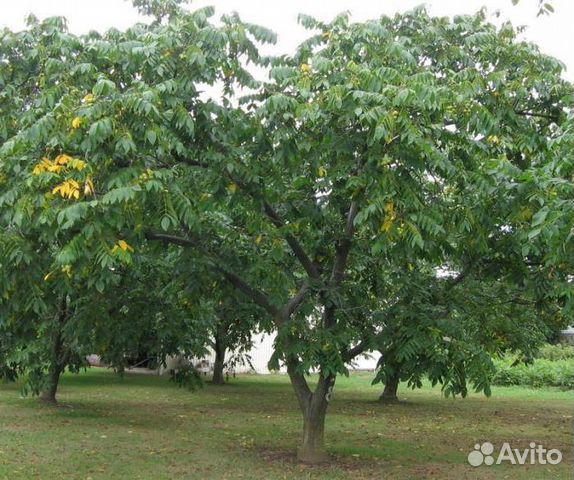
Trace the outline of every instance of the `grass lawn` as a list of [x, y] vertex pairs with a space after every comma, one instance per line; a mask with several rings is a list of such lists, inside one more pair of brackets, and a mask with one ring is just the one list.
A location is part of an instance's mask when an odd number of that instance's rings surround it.
[[[353, 478], [421, 479], [426, 478], [535, 479], [572, 478], [573, 414], [573, 392], [497, 387], [490, 399], [477, 395], [455, 400], [441, 398], [440, 390], [427, 387], [417, 392], [401, 388], [398, 395], [405, 401], [395, 405], [380, 405], [376, 402], [381, 386], [370, 386], [370, 374], [356, 374], [348, 378], [339, 378], [327, 418], [327, 446], [333, 457], [332, 465], [313, 467], [296, 464], [294, 452], [302, 430], [302, 423], [293, 392], [285, 376], [241, 376], [224, 387], [209, 386], [195, 393], [179, 389], [163, 377], [128, 374], [122, 379], [100, 368], [77, 375], [65, 375], [59, 395], [61, 407], [43, 406], [34, 398], [20, 398], [18, 385], [0, 385], [0, 479], [234, 479]], [[560, 465], [509, 465], [472, 467], [467, 464], [467, 455], [476, 443], [491, 441], [497, 449], [506, 441], [514, 448], [525, 449], [531, 441], [562, 450], [564, 457]]]

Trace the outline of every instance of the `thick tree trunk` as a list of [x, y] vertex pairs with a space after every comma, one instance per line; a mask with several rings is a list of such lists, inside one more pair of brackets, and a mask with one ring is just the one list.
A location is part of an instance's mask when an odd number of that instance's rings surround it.
[[296, 372], [293, 367], [288, 367], [288, 372], [303, 414], [303, 441], [297, 451], [297, 459], [301, 462], [313, 464], [327, 462], [329, 457], [325, 449], [324, 439], [325, 419], [328, 406], [332, 393], [335, 381], [335, 376], [329, 376], [325, 377], [321, 373], [315, 391], [311, 392], [303, 375]]
[[223, 373], [224, 367], [226, 347], [225, 344], [218, 333], [215, 338], [215, 359], [213, 372], [212, 383], [218, 385], [222, 385], [225, 383], [224, 372]]
[[303, 441], [297, 452], [297, 457], [299, 461], [306, 463], [322, 463], [328, 461], [329, 457], [325, 449], [324, 438], [324, 434], [325, 420], [328, 402], [324, 397], [318, 397], [314, 392], [309, 406], [303, 414], [304, 418], [303, 427], [304, 432], [303, 437]]
[[400, 380], [400, 374], [398, 370], [387, 380], [385, 384], [384, 391], [379, 398], [379, 402], [386, 403], [398, 402], [397, 392]]
[[41, 394], [40, 398], [42, 402], [53, 404], [57, 403], [56, 395], [58, 387], [60, 377], [62, 370], [58, 364], [54, 364], [50, 370], [48, 377], [48, 384], [45, 390]]
[[56, 395], [58, 388], [60, 376], [64, 369], [66, 364], [64, 357], [64, 351], [65, 347], [62, 332], [63, 327], [67, 319], [68, 312], [67, 307], [67, 301], [65, 297], [62, 300], [56, 323], [54, 327], [50, 356], [50, 366], [48, 374], [47, 384], [45, 388], [41, 393], [40, 397], [41, 401], [52, 404], [57, 403]]

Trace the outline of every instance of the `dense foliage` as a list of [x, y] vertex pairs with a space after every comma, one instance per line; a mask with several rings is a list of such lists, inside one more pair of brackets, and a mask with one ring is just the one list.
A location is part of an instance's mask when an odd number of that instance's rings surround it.
[[544, 387], [549, 387], [574, 388], [574, 365], [571, 359], [559, 359], [555, 360], [541, 359], [536, 359], [532, 364], [517, 363], [511, 359], [502, 359], [495, 361], [495, 366], [496, 372], [492, 379], [492, 384], [505, 386], [514, 385], [528, 386], [537, 388]]
[[[271, 367], [285, 363], [305, 420], [301, 460], [322, 460], [325, 416], [337, 374], [346, 374], [348, 361], [368, 350], [384, 352], [376, 381], [398, 376], [417, 386], [423, 373], [443, 385], [447, 394], [466, 393], [467, 381], [487, 394], [493, 370], [491, 358], [509, 350], [531, 355], [549, 327], [560, 325], [572, 309], [572, 165], [568, 158], [572, 145], [572, 86], [561, 78], [562, 64], [517, 39], [511, 24], [497, 28], [485, 21], [484, 13], [450, 19], [429, 17], [423, 9], [353, 25], [345, 14], [327, 24], [302, 15], [299, 21], [315, 33], [291, 55], [267, 60], [260, 55], [256, 44], [275, 41], [274, 33], [229, 15], [217, 27], [208, 20], [213, 10], [185, 11], [177, 0], [134, 2], [155, 20], [124, 31], [70, 35], [62, 18], [30, 19], [27, 31], [0, 35], [0, 236], [2, 269], [0, 287], [1, 370], [7, 377], [31, 368], [29, 337], [40, 340], [42, 352], [62, 343], [58, 328], [51, 338], [46, 325], [71, 325], [85, 317], [92, 333], [75, 343], [76, 334], [86, 328], [68, 327], [75, 335], [63, 344], [79, 357], [94, 347], [118, 363], [144, 330], [161, 339], [154, 353], [201, 351], [223, 320], [229, 334], [244, 345], [255, 328], [278, 332]], [[259, 84], [248, 72], [247, 64], [270, 67], [270, 81]], [[305, 378], [313, 370], [320, 375], [314, 391]], [[57, 354], [60, 367], [80, 364]], [[99, 319], [90, 325], [88, 314], [97, 304]], [[254, 92], [236, 101], [245, 87]]]

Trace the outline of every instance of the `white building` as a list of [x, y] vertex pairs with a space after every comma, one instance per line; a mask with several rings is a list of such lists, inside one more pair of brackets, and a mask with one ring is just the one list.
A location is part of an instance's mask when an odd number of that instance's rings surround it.
[[[248, 373], [267, 374], [272, 373], [268, 368], [268, 363], [273, 353], [274, 349], [273, 345], [276, 334], [267, 334], [262, 333], [253, 335], [253, 347], [248, 353], [251, 359], [252, 370], [249, 365], [243, 365], [235, 369], [237, 373]], [[351, 370], [360, 370], [371, 371], [375, 370], [380, 354], [371, 352], [369, 354], [363, 355], [356, 358], [348, 367]], [[194, 365], [202, 363], [204, 364], [203, 370], [208, 370], [212, 367], [215, 360], [215, 353], [211, 351], [211, 354], [201, 359], [194, 359]], [[169, 359], [166, 366], [162, 371], [168, 371], [177, 367], [180, 362], [176, 359]], [[286, 369], [283, 365], [280, 370], [280, 373], [286, 373]], [[227, 356], [231, 352], [226, 352]]]

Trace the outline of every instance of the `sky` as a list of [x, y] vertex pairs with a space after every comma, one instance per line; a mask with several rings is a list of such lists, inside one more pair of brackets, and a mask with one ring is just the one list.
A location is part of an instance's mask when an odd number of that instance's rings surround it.
[[[260, 24], [278, 32], [278, 41], [276, 45], [262, 49], [264, 54], [292, 53], [297, 45], [309, 35], [297, 22], [297, 13], [308, 14], [327, 21], [342, 11], [351, 11], [353, 21], [360, 21], [407, 10], [424, 3], [431, 14], [440, 16], [473, 13], [485, 5], [490, 13], [500, 10], [500, 18], [493, 17], [492, 21], [496, 23], [509, 19], [514, 25], [524, 25], [528, 28], [521, 37], [538, 45], [542, 51], [561, 60], [567, 67], [566, 78], [574, 81], [574, 0], [550, 0], [556, 11], [551, 15], [537, 17], [538, 0], [521, 0], [517, 6], [513, 6], [511, 0], [432, 0], [425, 2], [421, 0], [286, 0], [282, 1], [264, 0], [198, 0], [192, 2], [189, 8], [193, 9], [208, 5], [216, 7], [216, 17], [236, 10], [244, 21]], [[123, 29], [142, 19], [131, 5], [131, 1], [120, 0], [12, 0], [0, 0], [0, 26], [6, 26], [13, 30], [24, 29], [24, 19], [30, 12], [41, 18], [57, 15], [65, 16], [72, 33], [84, 33], [92, 29], [102, 31], [112, 27]]]

